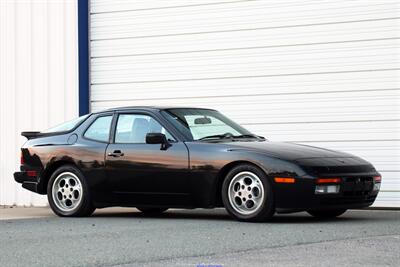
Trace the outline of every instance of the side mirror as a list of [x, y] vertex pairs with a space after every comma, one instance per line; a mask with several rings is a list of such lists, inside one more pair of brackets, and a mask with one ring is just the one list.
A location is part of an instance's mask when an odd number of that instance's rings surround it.
[[146, 143], [149, 144], [161, 144], [161, 149], [163, 150], [167, 149], [170, 145], [165, 135], [161, 133], [147, 133], [146, 136]]

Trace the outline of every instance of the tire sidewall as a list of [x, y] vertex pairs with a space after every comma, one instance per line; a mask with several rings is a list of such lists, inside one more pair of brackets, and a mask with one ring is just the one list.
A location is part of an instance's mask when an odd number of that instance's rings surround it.
[[[90, 197], [88, 187], [83, 175], [77, 168], [71, 165], [66, 165], [58, 168], [51, 176], [48, 183], [47, 187], [47, 191], [48, 201], [50, 206], [54, 213], [60, 216], [65, 217], [72, 216], [70, 217], [77, 216], [83, 216], [84, 211], [90, 203]], [[70, 211], [66, 211], [60, 210], [54, 202], [52, 190], [55, 179], [61, 174], [66, 172], [70, 172], [76, 175], [80, 181], [82, 185], [82, 199], [78, 206], [74, 210]]]
[[[255, 166], [248, 164], [242, 164], [233, 168], [226, 176], [223, 182], [222, 189], [222, 200], [225, 207], [229, 214], [235, 218], [241, 221], [261, 221], [271, 218], [275, 211], [274, 198], [271, 183], [266, 175], [262, 170]], [[229, 200], [228, 193], [229, 185], [232, 179], [239, 173], [244, 171], [251, 172], [258, 176], [262, 183], [263, 188], [265, 196], [261, 207], [254, 213], [245, 215], [238, 212], [233, 208]]]

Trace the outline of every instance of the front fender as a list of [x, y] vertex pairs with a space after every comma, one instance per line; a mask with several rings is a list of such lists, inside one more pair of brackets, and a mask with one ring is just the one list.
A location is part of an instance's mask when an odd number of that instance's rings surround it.
[[193, 197], [194, 206], [203, 207], [213, 207], [219, 204], [219, 197], [221, 184], [227, 173], [234, 166], [241, 163], [250, 163], [260, 168], [271, 179], [276, 176], [293, 176], [297, 177], [306, 175], [306, 172], [299, 166], [296, 163], [269, 156], [259, 152], [242, 149], [233, 149], [225, 144], [212, 144], [189, 142], [187, 145], [190, 152], [190, 175], [189, 180], [191, 187], [191, 193]]

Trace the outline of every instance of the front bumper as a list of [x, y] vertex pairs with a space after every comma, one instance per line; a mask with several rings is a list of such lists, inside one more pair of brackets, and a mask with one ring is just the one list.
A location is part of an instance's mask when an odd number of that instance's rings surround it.
[[14, 175], [14, 180], [17, 182], [22, 184], [22, 187], [30, 191], [38, 193], [38, 181], [36, 176], [29, 176], [27, 171], [21, 171], [19, 172], [15, 172]]
[[274, 184], [276, 206], [277, 210], [296, 210], [300, 211], [307, 210], [349, 209], [356, 208], [364, 208], [372, 205], [377, 197], [379, 191], [374, 190], [374, 186], [373, 175], [359, 175], [355, 176], [341, 176], [340, 188], [338, 193], [326, 194], [315, 194], [316, 182], [316, 178], [297, 178], [295, 183], [291, 184]]

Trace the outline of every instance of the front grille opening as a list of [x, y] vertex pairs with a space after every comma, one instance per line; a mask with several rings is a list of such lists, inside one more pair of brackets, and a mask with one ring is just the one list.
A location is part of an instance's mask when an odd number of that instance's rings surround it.
[[347, 182], [354, 182], [352, 183], [359, 182], [371, 182], [373, 181], [373, 177], [346, 177], [343, 179]]
[[371, 176], [361, 177], [356, 176], [352, 177], [343, 177], [343, 183], [342, 188], [343, 196], [356, 197], [361, 197], [369, 195], [373, 190], [373, 177]]
[[343, 195], [346, 196], [364, 196], [368, 195], [371, 191], [367, 190], [369, 191], [349, 191], [343, 192]]
[[330, 198], [321, 199], [321, 204], [328, 205], [348, 204], [356, 204], [371, 203], [375, 200], [376, 196], [357, 196], [359, 197], [350, 196], [350, 197]]

